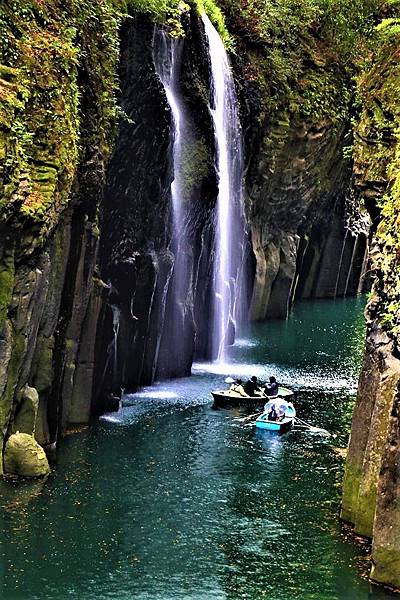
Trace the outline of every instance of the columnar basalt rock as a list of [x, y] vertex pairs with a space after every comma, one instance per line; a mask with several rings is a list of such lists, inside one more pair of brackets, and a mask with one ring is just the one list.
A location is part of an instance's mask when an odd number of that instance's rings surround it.
[[356, 532], [372, 538], [377, 499], [377, 490], [383, 452], [388, 439], [389, 423], [397, 395], [397, 389], [400, 379], [400, 361], [393, 357], [393, 344], [386, 334], [376, 327], [374, 323], [370, 323], [365, 356], [358, 392], [358, 401], [354, 412], [343, 489], [342, 518], [354, 524]]
[[398, 214], [400, 202], [399, 189], [399, 134], [400, 116], [397, 96], [394, 92], [400, 81], [399, 40], [398, 30], [392, 28], [393, 23], [390, 19], [383, 22], [379, 29], [376, 52], [369, 70], [359, 79], [359, 94], [362, 107], [354, 151], [356, 185], [373, 219], [373, 244], [370, 254], [374, 278], [373, 293], [367, 308], [367, 339], [364, 363], [361, 375], [356, 406], [354, 412], [343, 491], [342, 518], [353, 524], [355, 531], [372, 539], [372, 579], [398, 588], [400, 584], [400, 524], [399, 501], [400, 488], [399, 413], [400, 365], [399, 342], [400, 303], [399, 284], [399, 231]]
[[88, 2], [78, 14], [57, 2], [28, 3], [23, 6], [5, 1], [0, 8], [3, 39], [7, 38], [8, 44], [0, 49], [0, 193], [1, 197], [0, 274], [0, 471], [3, 467], [2, 453], [4, 444], [11, 434], [35, 433], [36, 439], [44, 446], [56, 443], [69, 420], [70, 398], [74, 388], [75, 364], [82, 336], [82, 329], [91, 292], [98, 234], [97, 217], [104, 178], [104, 169], [115, 120], [114, 98], [116, 50], [111, 29], [117, 29], [118, 21], [108, 20], [107, 7]]

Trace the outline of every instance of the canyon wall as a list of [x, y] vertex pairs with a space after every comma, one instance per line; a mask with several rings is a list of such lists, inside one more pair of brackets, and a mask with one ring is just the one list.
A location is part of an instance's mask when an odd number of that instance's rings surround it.
[[[351, 6], [342, 29], [312, 1], [267, 8], [264, 2], [243, 3], [233, 0], [182, 3], [96, 2], [4, 1], [0, 7], [0, 371], [0, 473], [3, 469], [2, 454], [12, 436], [27, 435], [51, 453], [68, 425], [88, 422], [91, 415], [117, 409], [122, 391], [153, 382], [155, 377], [189, 375], [193, 358], [209, 359], [217, 179], [210, 102], [209, 54], [199, 13], [204, 6], [231, 52], [238, 97], [245, 153], [244, 185], [248, 243], [245, 264], [247, 291], [242, 313], [251, 319], [286, 318], [294, 300], [354, 295], [368, 288], [372, 272], [375, 283], [367, 311], [367, 343], [346, 468], [342, 517], [354, 524], [356, 532], [373, 538], [373, 580], [400, 586], [399, 511], [399, 245], [399, 67], [398, 20], [387, 7], [365, 75], [359, 79], [358, 105], [354, 103], [354, 51], [366, 42], [352, 22]], [[177, 298], [174, 283], [177, 252], [171, 234], [172, 115], [153, 61], [155, 26], [183, 39], [180, 87], [191, 128], [185, 156], [185, 231], [191, 242], [178, 250], [187, 275]], [[368, 35], [378, 20], [368, 2], [356, 6], [358, 24], [365, 17]], [[181, 325], [180, 345], [173, 344], [176, 314]], [[6, 461], [8, 472], [25, 472], [15, 459]], [[369, 253], [370, 220], [375, 240]]]
[[[209, 55], [202, 24], [195, 6], [180, 6], [167, 21], [170, 34], [184, 36], [180, 84], [191, 131], [185, 159], [187, 246], [180, 251], [188, 273], [178, 299], [173, 294], [175, 251], [171, 237], [172, 115], [154, 64], [154, 31], [167, 17], [157, 13], [144, 14], [135, 6], [88, 2], [83, 12], [74, 5], [31, 1], [17, 10], [8, 1], [1, 6], [1, 22], [8, 42], [1, 47], [0, 89], [1, 223], [0, 258], [0, 386], [1, 448], [16, 431], [32, 434], [50, 452], [70, 423], [87, 423], [91, 415], [117, 409], [122, 390], [152, 383], [154, 378], [189, 374], [193, 358], [209, 359], [215, 212], [217, 189], [213, 128], [209, 109], [210, 95]], [[245, 202], [248, 224], [247, 299], [242, 313], [252, 319], [285, 318], [294, 299], [355, 294], [362, 290], [367, 261], [368, 222], [363, 212], [355, 208], [350, 160], [342, 153], [349, 136], [350, 79], [336, 57], [312, 31], [298, 51], [298, 83], [289, 90], [261, 35], [244, 32], [237, 14], [226, 8], [230, 37], [215, 4], [210, 14], [225, 40], [235, 51], [232, 58], [238, 93], [246, 157]], [[172, 345], [172, 316], [180, 314], [182, 344]], [[34, 414], [24, 428], [19, 424], [26, 412]]]
[[372, 579], [400, 588], [400, 361], [399, 344], [400, 322], [400, 253], [399, 223], [400, 205], [400, 114], [398, 96], [400, 85], [400, 37], [396, 20], [392, 18], [383, 21], [378, 29], [379, 33], [374, 61], [359, 82], [359, 93], [363, 107], [356, 132], [354, 153], [355, 165], [355, 183], [373, 219], [374, 238], [371, 252], [374, 286], [366, 311], [367, 327], [366, 349], [353, 419], [347, 459], [343, 493], [342, 518], [354, 525], [355, 532], [372, 539]]
[[[16, 430], [35, 435], [40, 444], [51, 449], [61, 433], [77, 412], [83, 421], [89, 418], [96, 320], [105, 287], [96, 270], [99, 234], [98, 222], [106, 164], [109, 156], [116, 118], [114, 93], [118, 47], [110, 33], [118, 24], [111, 10], [94, 2], [77, 11], [72, 4], [67, 11], [59, 2], [18, 4], [5, 2], [0, 9], [2, 34], [0, 80], [0, 187], [1, 199], [0, 274], [0, 422], [1, 452], [7, 437]], [[21, 430], [20, 417], [28, 410], [35, 416]], [[38, 403], [31, 402], [32, 395], [38, 395]]]

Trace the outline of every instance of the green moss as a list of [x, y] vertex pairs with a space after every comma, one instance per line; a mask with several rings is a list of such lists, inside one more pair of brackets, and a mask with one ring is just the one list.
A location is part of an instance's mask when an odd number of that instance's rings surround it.
[[8, 365], [6, 386], [2, 396], [0, 398], [0, 475], [3, 474], [3, 465], [2, 456], [4, 440], [4, 432], [6, 429], [12, 407], [15, 389], [18, 382], [18, 378], [26, 348], [25, 345], [26, 344], [24, 335], [21, 333], [14, 333], [12, 350], [12, 354]]
[[343, 493], [341, 513], [341, 518], [349, 523], [354, 524], [358, 508], [358, 497], [362, 476], [362, 472], [361, 468], [347, 461], [343, 485]]
[[230, 0], [222, 0], [218, 3], [223, 9], [230, 32], [236, 35], [236, 46], [246, 50], [249, 58], [245, 65], [246, 79], [257, 84], [264, 105], [260, 120], [267, 114], [270, 121], [278, 119], [281, 112], [289, 112], [291, 121], [302, 121], [313, 122], [324, 119], [334, 124], [349, 118], [351, 99], [354, 92], [354, 77], [357, 63], [365, 53], [365, 40], [369, 37], [374, 16], [380, 5], [379, 0], [344, 0], [340, 3], [335, 0]]
[[[116, 114], [115, 92], [117, 87], [118, 29], [121, 16], [111, 0], [102, 3], [92, 0], [83, 4], [75, 0], [69, 1], [67, 9], [61, 1], [8, 0], [0, 6], [0, 23], [5, 43], [0, 44], [0, 128], [4, 133], [0, 138], [0, 152], [5, 158], [4, 168], [0, 172], [0, 208], [2, 220], [38, 224], [42, 235], [35, 237], [35, 244], [39, 244], [54, 227], [63, 209], [68, 204], [79, 161], [83, 159], [82, 153], [90, 147], [97, 149], [104, 158], [108, 156]], [[78, 83], [78, 66], [86, 72], [90, 80], [91, 94], [95, 96], [98, 114], [93, 126], [88, 122], [86, 113], [83, 127], [81, 122], [80, 105], [82, 90]]]
[[[398, 50], [400, 43], [400, 32], [392, 29], [393, 20], [386, 20], [376, 30], [375, 54], [369, 67], [359, 79], [358, 86], [359, 104], [361, 108], [359, 120], [356, 124], [356, 139], [353, 154], [362, 188], [375, 189], [374, 200], [381, 213], [376, 233], [376, 250], [373, 255], [374, 260], [373, 265], [376, 277], [374, 301], [370, 303], [371, 314], [378, 319], [399, 347], [400, 333], [400, 107], [398, 99], [400, 92], [400, 64], [398, 56]], [[391, 35], [387, 35], [387, 27], [391, 28]]]
[[395, 547], [393, 544], [381, 545], [374, 544], [372, 557], [373, 559], [372, 567], [370, 576], [372, 580], [381, 583], [390, 585], [397, 589], [400, 589], [400, 552], [397, 544]]
[[197, 10], [199, 14], [206, 13], [210, 20], [218, 31], [227, 49], [232, 50], [234, 49], [234, 41], [227, 28], [224, 15], [217, 3], [213, 0], [192, 0], [192, 3]]
[[191, 139], [193, 140], [186, 140], [183, 150], [182, 161], [182, 167], [183, 173], [182, 177], [185, 187], [184, 192], [185, 198], [190, 198], [191, 194], [195, 188], [198, 182], [203, 180], [208, 174], [211, 164], [211, 159], [208, 153], [207, 145], [203, 139], [199, 140]]
[[3, 325], [12, 296], [14, 281], [14, 259], [13, 255], [6, 256], [0, 266], [0, 331]]

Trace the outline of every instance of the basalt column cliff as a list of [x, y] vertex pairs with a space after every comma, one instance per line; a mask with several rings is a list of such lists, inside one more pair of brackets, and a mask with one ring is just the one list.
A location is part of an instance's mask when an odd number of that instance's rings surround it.
[[[0, 470], [23, 475], [46, 473], [49, 468], [42, 446], [49, 455], [70, 423], [87, 423], [91, 415], [117, 409], [123, 389], [133, 391], [157, 378], [188, 375], [194, 358], [213, 358], [213, 324], [222, 294], [215, 282], [220, 258], [218, 203], [221, 197], [221, 146], [218, 139], [216, 65], [210, 55], [211, 39], [219, 48], [236, 126], [231, 162], [241, 166], [233, 178], [236, 222], [241, 220], [241, 257], [223, 279], [235, 317], [220, 336], [232, 340], [241, 319], [285, 318], [296, 299], [344, 297], [368, 289], [370, 222], [375, 231], [373, 262], [376, 281], [370, 305], [368, 343], [348, 460], [343, 515], [362, 533], [374, 536], [374, 579], [399, 584], [392, 572], [387, 575], [388, 526], [396, 527], [397, 414], [398, 250], [397, 196], [398, 188], [398, 111], [393, 90], [398, 86], [396, 22], [391, 9], [364, 2], [343, 7], [310, 0], [281, 3], [199, 0], [189, 2], [95, 1], [6, 0], [0, 6], [0, 421]], [[390, 23], [379, 31], [384, 37], [376, 62], [355, 95], [354, 76], [362, 71], [355, 52], [367, 45], [383, 15]], [[234, 303], [240, 273], [240, 309]], [[373, 433], [368, 439], [365, 415]]]
[[366, 312], [367, 324], [367, 338], [364, 362], [359, 384], [358, 397], [354, 413], [344, 482], [342, 518], [352, 523], [357, 533], [373, 539], [371, 578], [400, 588], [400, 363], [399, 344], [400, 322], [400, 221], [400, 113], [399, 102], [400, 80], [400, 39], [398, 23], [395, 18], [387, 18], [378, 27], [379, 39], [374, 60], [359, 82], [359, 93], [363, 107], [356, 132], [355, 157], [355, 182], [374, 222], [374, 237], [371, 255], [375, 281]]

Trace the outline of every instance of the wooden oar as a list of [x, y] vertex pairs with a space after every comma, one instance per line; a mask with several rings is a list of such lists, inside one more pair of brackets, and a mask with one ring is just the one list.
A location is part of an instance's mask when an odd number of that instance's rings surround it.
[[249, 422], [253, 420], [257, 420], [255, 419], [262, 414], [263, 414], [263, 411], [260, 412], [256, 413], [255, 413], [243, 418], [237, 419], [239, 421], [244, 423]]
[[295, 417], [295, 423], [302, 427], [306, 428], [310, 431], [317, 433], [322, 433], [330, 437], [331, 435], [328, 431], [322, 428], [317, 427], [313, 426], [308, 423], [297, 417]]

